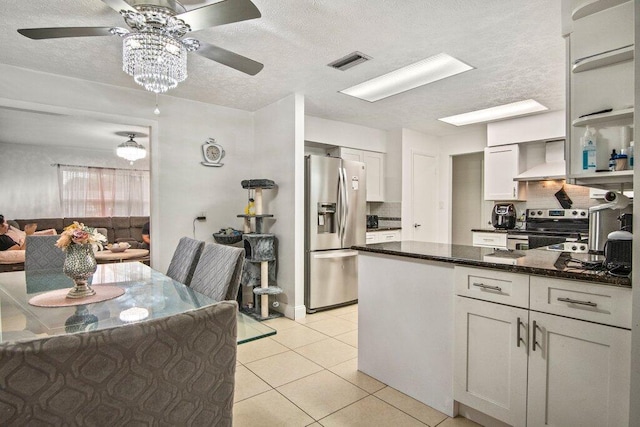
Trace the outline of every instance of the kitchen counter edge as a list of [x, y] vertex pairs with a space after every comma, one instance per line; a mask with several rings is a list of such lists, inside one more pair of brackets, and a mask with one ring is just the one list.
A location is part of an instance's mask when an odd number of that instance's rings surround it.
[[[631, 288], [631, 279], [624, 277], [618, 277], [606, 275], [591, 271], [561, 270], [552, 267], [555, 263], [550, 261], [558, 258], [560, 252], [548, 251], [537, 249], [518, 251], [526, 258], [527, 254], [531, 254], [533, 259], [525, 264], [516, 265], [490, 262], [482, 259], [478, 259], [478, 255], [483, 256], [490, 255], [491, 249], [468, 246], [410, 241], [371, 244], [360, 246], [352, 246], [352, 249], [359, 251], [441, 262], [470, 266], [549, 277], [561, 278], [592, 282], [619, 287]], [[442, 251], [452, 253], [455, 247], [467, 254], [461, 256], [447, 255], [442, 255]], [[403, 242], [411, 245], [417, 245], [417, 249], [406, 249], [402, 247]]]

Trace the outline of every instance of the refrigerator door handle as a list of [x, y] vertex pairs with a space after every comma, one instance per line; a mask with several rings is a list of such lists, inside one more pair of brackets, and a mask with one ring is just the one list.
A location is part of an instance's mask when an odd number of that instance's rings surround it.
[[[343, 224], [344, 224], [343, 229], [343, 239], [346, 234], [347, 222], [349, 211], [349, 198], [348, 194], [349, 192], [347, 187], [348, 183], [347, 173], [345, 168], [342, 168], [343, 178], [343, 185], [344, 201]], [[344, 247], [344, 240], [342, 243]]]
[[352, 250], [348, 250], [344, 251], [340, 251], [339, 253], [319, 253], [313, 254], [313, 258], [320, 259], [341, 258], [357, 256], [358, 255], [358, 251]]
[[337, 198], [337, 207], [336, 212], [337, 228], [338, 238], [342, 244], [342, 233], [343, 221], [342, 212], [343, 206], [342, 208], [343, 203], [342, 196], [342, 177], [341, 168], [337, 168], [338, 175]]

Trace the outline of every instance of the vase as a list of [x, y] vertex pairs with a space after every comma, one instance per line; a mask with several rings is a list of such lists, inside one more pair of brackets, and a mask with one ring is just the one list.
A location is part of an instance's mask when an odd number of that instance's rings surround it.
[[74, 286], [67, 295], [67, 298], [81, 298], [93, 295], [96, 293], [88, 284], [88, 280], [97, 269], [97, 264], [91, 244], [79, 244], [71, 243], [66, 249], [66, 254], [63, 269], [64, 274], [71, 278], [74, 282]]

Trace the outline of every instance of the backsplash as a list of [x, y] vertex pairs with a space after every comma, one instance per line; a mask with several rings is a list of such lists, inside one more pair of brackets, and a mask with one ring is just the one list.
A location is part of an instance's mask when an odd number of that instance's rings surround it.
[[401, 227], [401, 202], [367, 202], [367, 213], [373, 215], [378, 215], [379, 219], [378, 227]]

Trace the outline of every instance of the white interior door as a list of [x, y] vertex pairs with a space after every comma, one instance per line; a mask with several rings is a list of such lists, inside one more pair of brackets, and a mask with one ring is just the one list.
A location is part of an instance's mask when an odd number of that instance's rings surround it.
[[425, 241], [435, 241], [437, 222], [437, 192], [438, 188], [437, 181], [437, 160], [436, 155], [417, 152], [412, 152], [412, 192], [411, 196], [412, 202], [412, 220], [410, 232], [410, 240]]

